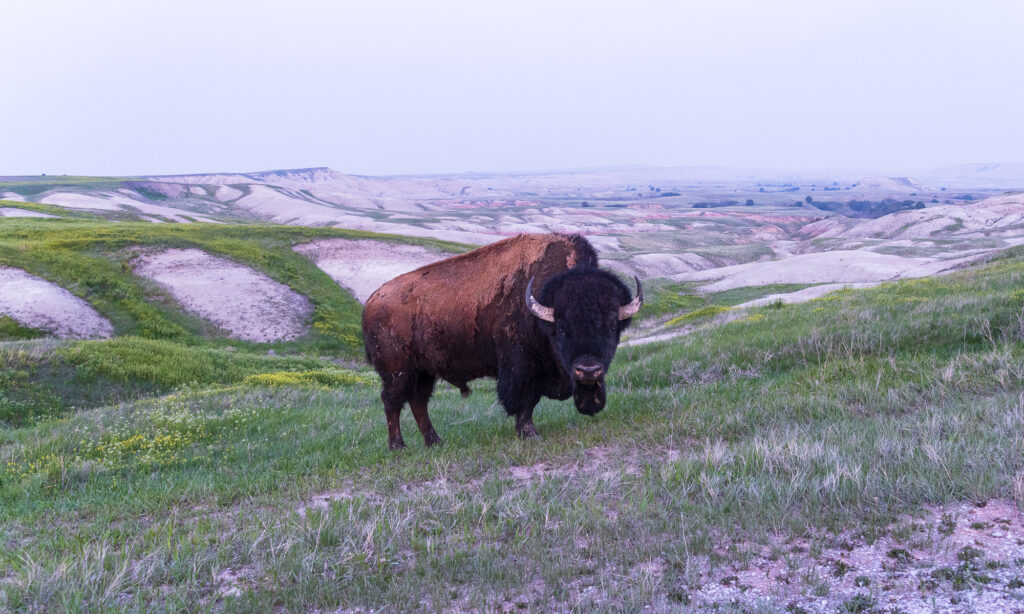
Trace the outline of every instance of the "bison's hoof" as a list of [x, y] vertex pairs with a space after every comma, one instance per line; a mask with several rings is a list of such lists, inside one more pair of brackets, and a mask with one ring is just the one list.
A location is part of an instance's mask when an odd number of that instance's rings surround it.
[[519, 435], [524, 439], [535, 438], [539, 437], [539, 433], [534, 424], [528, 423], [518, 428]]
[[424, 437], [425, 445], [429, 447], [436, 445], [442, 444], [443, 440], [436, 434], [432, 434]]
[[389, 450], [395, 450], [404, 449], [406, 446], [402, 439], [395, 439], [389, 441]]

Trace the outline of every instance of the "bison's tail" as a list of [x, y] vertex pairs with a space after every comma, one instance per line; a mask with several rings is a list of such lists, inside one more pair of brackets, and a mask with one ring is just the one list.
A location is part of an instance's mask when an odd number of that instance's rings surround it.
[[372, 354], [378, 354], [378, 351], [376, 341], [372, 334], [364, 326], [363, 330], [364, 346], [366, 359], [369, 364], [375, 367]]

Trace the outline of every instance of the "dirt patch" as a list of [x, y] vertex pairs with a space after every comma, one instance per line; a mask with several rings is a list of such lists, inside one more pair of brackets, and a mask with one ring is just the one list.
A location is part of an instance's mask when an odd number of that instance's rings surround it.
[[[507, 468], [507, 476], [518, 482], [526, 483], [539, 481], [547, 477], [569, 477], [580, 474], [613, 476], [623, 472], [632, 475], [638, 475], [641, 459], [623, 459], [613, 453], [613, 447], [596, 447], [585, 450], [582, 459], [576, 462], [559, 465], [545, 461], [529, 465], [514, 465]], [[327, 510], [333, 502], [353, 499], [357, 497], [366, 499], [376, 504], [382, 503], [385, 499], [381, 493], [372, 490], [360, 489], [349, 483], [341, 487], [317, 493], [309, 497], [293, 509], [304, 519], [310, 510]], [[429, 480], [411, 482], [401, 485], [400, 490], [404, 494], [415, 496], [425, 492], [434, 493], [449, 491], [458, 484], [451, 484], [445, 475], [441, 475]], [[471, 480], [468, 484], [471, 489], [479, 488], [489, 476]], [[678, 458], [679, 451], [669, 451], [669, 459]]]
[[256, 569], [252, 566], [243, 566], [238, 568], [226, 568], [215, 574], [214, 579], [215, 590], [218, 597], [222, 598], [227, 597], [236, 597], [240, 596], [248, 584], [252, 583], [256, 576]]
[[628, 474], [635, 475], [639, 472], [639, 460], [623, 459], [613, 455], [611, 447], [596, 447], [585, 450], [583, 459], [577, 462], [563, 465], [558, 465], [545, 461], [529, 465], [515, 465], [508, 468], [509, 475], [515, 480], [521, 482], [535, 482], [545, 478], [557, 476], [564, 477], [582, 474], [607, 476], [616, 475], [623, 471]]
[[346, 489], [327, 491], [313, 495], [308, 501], [299, 505], [295, 510], [300, 517], [305, 518], [309, 510], [325, 510], [334, 502], [353, 499], [354, 495], [350, 487]]
[[111, 323], [95, 311], [87, 302], [55, 284], [16, 268], [0, 267], [0, 315], [6, 315], [27, 327], [46, 330], [61, 338], [85, 339], [110, 337], [115, 332]]
[[354, 485], [348, 484], [341, 488], [325, 491], [315, 494], [295, 508], [296, 513], [303, 519], [310, 510], [327, 510], [330, 506], [330, 504], [339, 501], [350, 500], [358, 496], [372, 501], [379, 504], [383, 502], [384, 498], [380, 495], [376, 493], [360, 491], [355, 490]]
[[306, 256], [338, 283], [353, 293], [361, 303], [365, 303], [371, 294], [385, 282], [401, 274], [452, 255], [422, 246], [369, 240], [327, 239], [295, 246], [294, 250]]
[[169, 249], [164, 251], [145, 253], [132, 261], [134, 272], [165, 287], [185, 310], [211, 322], [234, 338], [256, 342], [266, 342], [293, 339], [305, 334], [312, 307], [308, 299], [288, 287], [248, 267], [207, 253], [197, 249]]
[[888, 535], [871, 543], [852, 532], [810, 540], [779, 537], [744, 564], [739, 563], [711, 569], [704, 560], [699, 580], [689, 587], [688, 598], [694, 606], [712, 607], [717, 604], [736, 603], [751, 606], [765, 601], [793, 611], [822, 612], [851, 611], [951, 612], [984, 611], [1012, 612], [1024, 607], [1021, 577], [1024, 569], [1024, 517], [1012, 501], [994, 500], [980, 506], [968, 502], [927, 509], [923, 518], [905, 518], [891, 528]]
[[[683, 562], [685, 569], [659, 556], [635, 563], [624, 573], [615, 569], [608, 572], [654, 591], [653, 611], [672, 603], [713, 611], [722, 607], [753, 611], [831, 612], [860, 611], [921, 613], [925, 612], [1018, 611], [1024, 604], [1024, 516], [1012, 500], [993, 500], [981, 505], [965, 502], [925, 508], [922, 514], [903, 517], [885, 530], [883, 538], [869, 539], [854, 528], [837, 534], [813, 533], [809, 536], [772, 535], [761, 546], [722, 537], [718, 557], [695, 556]], [[709, 441], [677, 441], [677, 446], [625, 457], [611, 446], [586, 449], [581, 458], [557, 465], [547, 462], [507, 467], [507, 475], [519, 482], [538, 482], [547, 477], [607, 473], [620, 476], [648, 463], [675, 463], [684, 458], [716, 463], [728, 447]], [[516, 611], [548, 592], [542, 583], [523, 591], [490, 595], [486, 602], [500, 605], [495, 611]], [[417, 496], [460, 487], [441, 476], [401, 486], [399, 496]], [[585, 578], [573, 581], [567, 590], [574, 602], [601, 600], [602, 587]], [[348, 486], [315, 495], [303, 509], [329, 506], [331, 502], [365, 495]], [[474, 601], [458, 598], [447, 611], [471, 611]], [[590, 546], [588, 535], [579, 535], [574, 544], [582, 551]], [[549, 601], [550, 611], [565, 609], [564, 603]], [[478, 487], [489, 476], [469, 483], [470, 488]], [[224, 583], [228, 590], [239, 581]]]

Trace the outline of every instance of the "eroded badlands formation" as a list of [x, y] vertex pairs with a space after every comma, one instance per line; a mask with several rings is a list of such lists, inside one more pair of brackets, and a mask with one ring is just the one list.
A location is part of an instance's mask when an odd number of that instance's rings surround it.
[[48, 331], [57, 337], [79, 339], [110, 337], [115, 332], [110, 322], [95, 311], [87, 302], [56, 284], [16, 268], [0, 266], [0, 316], [10, 317], [22, 326]]
[[249, 267], [207, 253], [197, 249], [169, 249], [144, 253], [132, 261], [134, 273], [162, 286], [190, 313], [208, 321], [233, 338], [256, 342], [266, 342], [294, 339], [306, 333], [312, 312], [312, 306], [308, 299], [286, 286]]

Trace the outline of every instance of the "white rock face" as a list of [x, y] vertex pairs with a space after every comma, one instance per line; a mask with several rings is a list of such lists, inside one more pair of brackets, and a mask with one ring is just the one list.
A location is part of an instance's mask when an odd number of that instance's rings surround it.
[[844, 233], [843, 237], [870, 237], [879, 236], [887, 238], [912, 239], [952, 236], [982, 231], [996, 231], [1017, 226], [1024, 222], [1024, 195], [1013, 194], [989, 198], [972, 204], [935, 206], [924, 209], [895, 213], [857, 225]]
[[869, 177], [860, 180], [855, 184], [854, 189], [864, 191], [906, 192], [905, 193], [925, 191], [929, 189], [912, 177]]
[[256, 342], [265, 342], [294, 339], [308, 332], [307, 323], [312, 313], [312, 306], [308, 299], [288, 287], [251, 268], [196, 249], [169, 249], [162, 251], [144, 254], [133, 261], [134, 273], [162, 285], [189, 312], [213, 323], [233, 338]]
[[804, 238], [874, 238], [900, 240], [942, 238], [957, 236], [969, 236], [973, 233], [1019, 234], [1019, 227], [1024, 221], [1024, 193], [995, 196], [974, 203], [964, 204], [931, 206], [923, 209], [901, 211], [874, 219], [860, 220], [832, 217], [805, 225], [798, 233]]
[[877, 286], [878, 282], [868, 282], [866, 283], [831, 284], [823, 284], [788, 293], [782, 293], [772, 294], [737, 305], [733, 309], [763, 306], [772, 304], [778, 301], [787, 304], [801, 303], [815, 299], [840, 290], [849, 289], [861, 289]]
[[215, 196], [218, 200], [224, 202], [234, 200], [243, 195], [242, 191], [230, 186], [222, 185], [216, 189]]
[[676, 281], [710, 281], [703, 289], [710, 292], [726, 290], [740, 287], [787, 283], [811, 284], [837, 282], [842, 283], [867, 283], [939, 274], [980, 258], [985, 254], [977, 254], [961, 258], [942, 260], [923, 258], [909, 258], [866, 251], [848, 250], [834, 251], [799, 255], [775, 261], [755, 262], [672, 276]]
[[36, 211], [11, 207], [0, 207], [0, 217], [19, 217], [42, 218], [57, 218], [58, 216]]
[[634, 256], [632, 260], [635, 266], [647, 276], [654, 277], [660, 277], [688, 272], [704, 270], [713, 267], [713, 263], [702, 257], [691, 253], [670, 254], [666, 253], [651, 253]]
[[53, 193], [46, 196], [38, 202], [76, 209], [88, 209], [110, 211], [116, 211], [121, 209], [120, 202], [128, 199], [120, 198], [100, 197], [87, 194], [82, 194], [70, 192], [64, 192], [60, 193]]
[[420, 246], [369, 240], [326, 239], [296, 246], [295, 251], [306, 256], [340, 285], [349, 290], [361, 303], [365, 303], [371, 294], [385, 282], [401, 274], [452, 255]]
[[592, 235], [588, 235], [587, 239], [598, 253], [618, 252], [622, 251], [622, 248], [617, 237], [612, 236]]
[[67, 192], [51, 192], [38, 202], [76, 209], [88, 209], [109, 211], [128, 210], [164, 217], [174, 222], [187, 223], [193, 220], [210, 223], [219, 223], [204, 215], [176, 208], [160, 205], [155, 205], [130, 198], [117, 192], [86, 194]]
[[81, 339], [110, 337], [114, 331], [112, 324], [99, 314], [85, 301], [56, 284], [30, 274], [21, 269], [0, 266], [0, 315], [9, 316], [24, 326], [46, 330], [61, 338]]

